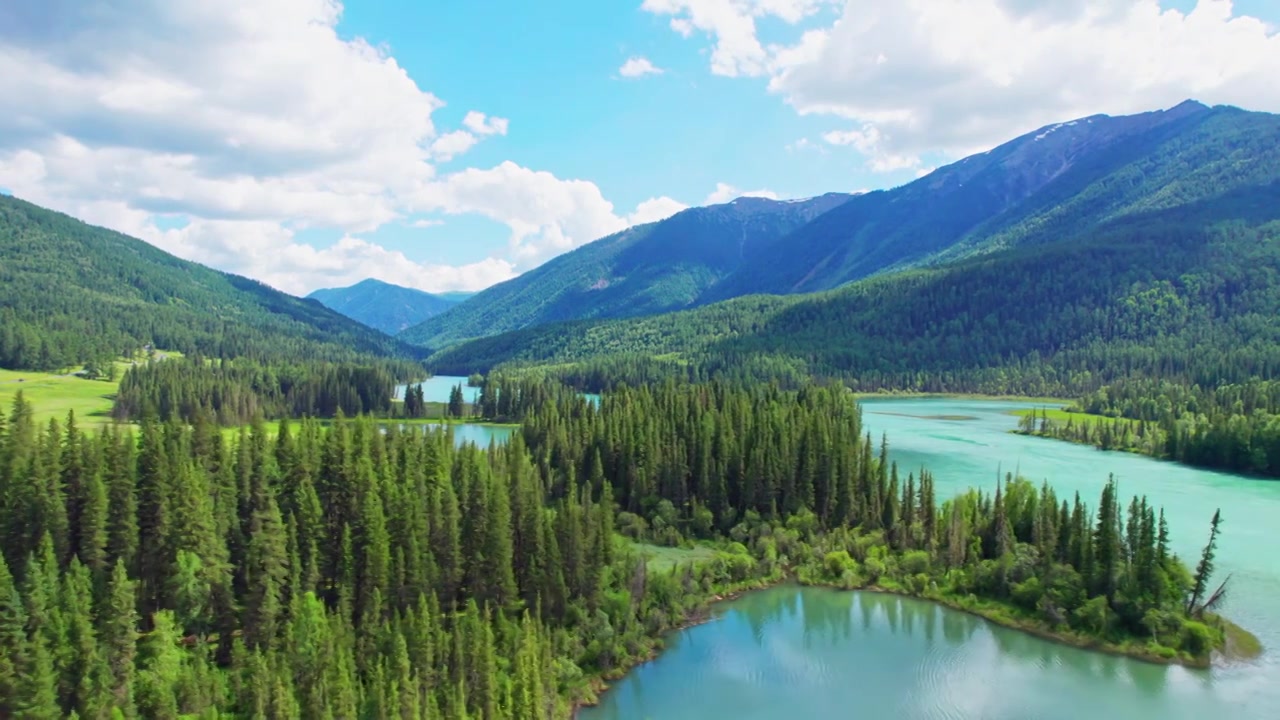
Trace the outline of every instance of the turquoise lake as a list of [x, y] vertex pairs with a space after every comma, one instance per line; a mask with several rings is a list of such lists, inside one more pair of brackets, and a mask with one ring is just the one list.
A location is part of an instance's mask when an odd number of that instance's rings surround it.
[[976, 484], [993, 490], [998, 473], [1014, 470], [1034, 480], [1048, 479], [1062, 497], [1078, 491], [1093, 505], [1110, 472], [1117, 476], [1122, 496], [1144, 495], [1167, 511], [1174, 550], [1193, 563], [1204, 543], [1213, 509], [1221, 507], [1224, 521], [1217, 556], [1217, 578], [1233, 577], [1222, 612], [1257, 635], [1267, 649], [1261, 659], [1202, 671], [1155, 665], [1062, 646], [921, 601], [875, 594], [782, 586], [716, 606], [713, 621], [673, 634], [659, 659], [635, 669], [602, 696], [601, 706], [582, 710], [580, 720], [644, 720], [840, 718], [913, 718], [947, 720], [1189, 719], [1280, 720], [1280, 531], [1280, 483], [1200, 470], [1132, 455], [1010, 434], [1017, 421], [1007, 411], [1031, 405], [1020, 402], [928, 398], [864, 400], [864, 423], [876, 438], [888, 432], [891, 455], [904, 475], [924, 465], [934, 473], [940, 501]]

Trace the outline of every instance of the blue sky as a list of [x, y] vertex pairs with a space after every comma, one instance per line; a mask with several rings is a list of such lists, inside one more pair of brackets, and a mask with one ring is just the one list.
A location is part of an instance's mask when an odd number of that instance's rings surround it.
[[[450, 3], [442, 10], [435, 3], [399, 1], [347, 4], [339, 31], [384, 43], [417, 81], [449, 103], [438, 113], [442, 123], [458, 123], [470, 107], [513, 120], [509, 135], [481, 146], [443, 167], [489, 166], [508, 160], [562, 177], [591, 179], [616, 206], [628, 209], [649, 198], [666, 195], [692, 205], [701, 204], [721, 182], [742, 190], [768, 189], [788, 198], [895, 185], [915, 178], [915, 171], [870, 174], [848, 153], [797, 152], [788, 145], [833, 128], [829, 119], [800, 116], [756, 83], [708, 74], [705, 46], [672, 32], [666, 19], [641, 11], [638, 2]], [[380, 237], [385, 245], [409, 252], [430, 238], [429, 260], [453, 264], [472, 261], [481, 253], [499, 252], [510, 234], [504, 224], [481, 217], [468, 217], [425, 229], [390, 230]], [[623, 79], [617, 71], [631, 57], [645, 57], [663, 70], [662, 74]]]
[[[87, 15], [76, 0], [15, 0], [0, 7], [0, 94], [21, 110], [0, 115], [0, 189], [144, 239], [183, 257], [257, 278], [295, 294], [372, 277], [429, 290], [475, 289], [512, 277], [558, 254], [637, 222], [659, 219], [683, 208], [751, 193], [786, 198], [900, 185], [933, 168], [1050, 123], [1099, 112], [1119, 114], [1169, 107], [1186, 98], [1280, 112], [1280, 4], [1270, 0], [898, 0], [668, 0], [430, 3], [408, 0], [111, 0], [108, 12]], [[628, 62], [657, 70], [628, 78], [621, 70]]]

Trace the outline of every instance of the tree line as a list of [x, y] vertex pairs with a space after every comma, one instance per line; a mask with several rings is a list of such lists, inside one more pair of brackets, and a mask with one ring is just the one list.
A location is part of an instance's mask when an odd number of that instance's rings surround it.
[[[843, 388], [674, 383], [613, 391], [596, 406], [563, 385], [495, 379], [484, 389], [524, 425], [508, 444], [456, 446], [447, 430], [381, 427], [371, 418], [283, 422], [273, 434], [257, 423], [228, 436], [199, 413], [188, 423], [172, 417], [84, 434], [73, 419], [37, 426], [21, 396], [0, 426], [0, 715], [31, 718], [198, 717], [561, 718], [591, 691], [593, 679], [649, 656], [663, 635], [718, 592], [779, 579], [788, 572], [832, 584], [874, 584], [938, 598], [983, 597], [1033, 622], [1187, 657], [1203, 657], [1220, 639], [1220, 630], [1204, 612], [1212, 559], [1194, 575], [1169, 553], [1164, 518], [1139, 497], [1125, 508], [1109, 483], [1096, 511], [1010, 477], [992, 496], [975, 491], [939, 504], [929, 472], [903, 474], [863, 432], [857, 404]], [[634, 543], [682, 544], [698, 538], [718, 549], [711, 561], [651, 572]]]
[[1075, 404], [1075, 409], [1096, 415], [1128, 419], [1153, 440], [1135, 448], [1151, 455], [1198, 466], [1280, 478], [1280, 381], [1262, 380], [1206, 385], [1177, 383], [1161, 379], [1136, 378], [1117, 382], [1086, 395]]
[[174, 417], [190, 424], [203, 415], [206, 421], [225, 426], [241, 425], [260, 418], [332, 417], [340, 412], [348, 415], [371, 414], [386, 416], [392, 409], [394, 387], [399, 380], [422, 374], [419, 365], [407, 361], [379, 360], [365, 364], [320, 362], [264, 363], [248, 359], [210, 360], [198, 356], [136, 365], [124, 373], [112, 408], [115, 419], [133, 422], [145, 417], [160, 418]]

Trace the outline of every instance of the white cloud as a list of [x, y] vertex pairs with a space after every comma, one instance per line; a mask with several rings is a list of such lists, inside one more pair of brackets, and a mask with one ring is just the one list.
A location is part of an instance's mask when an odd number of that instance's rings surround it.
[[623, 63], [618, 72], [622, 77], [629, 78], [636, 78], [651, 74], [662, 74], [664, 70], [654, 65], [645, 57], [636, 56], [630, 58]]
[[886, 169], [917, 166], [920, 153], [937, 150], [956, 156], [984, 149], [1045, 124], [1096, 113], [1123, 114], [1173, 106], [1188, 97], [1270, 111], [1280, 110], [1280, 36], [1262, 20], [1234, 15], [1231, 0], [1199, 0], [1191, 13], [1162, 9], [1158, 0], [954, 0], [946, 3], [935, 0], [846, 0], [839, 19], [825, 27], [809, 28], [789, 44], [762, 42], [755, 19], [771, 16], [793, 24], [822, 7], [818, 0], [646, 0], [643, 9], [673, 18], [672, 28], [688, 37], [696, 28], [712, 38], [711, 71], [716, 74], [768, 77], [768, 87], [803, 114], [827, 115], [852, 121], [854, 127], [829, 134], [870, 157], [873, 168]]
[[702, 204], [707, 205], [723, 204], [741, 197], [759, 197], [777, 200], [779, 196], [773, 191], [764, 189], [748, 191], [742, 191], [727, 183], [719, 182], [714, 191], [707, 196]]
[[564, 180], [544, 171], [535, 171], [508, 161], [487, 170], [467, 169], [426, 185], [415, 201], [419, 207], [451, 214], [477, 213], [507, 225], [512, 232], [510, 250], [518, 268], [531, 267], [551, 257], [641, 222], [650, 222], [683, 209], [684, 205], [665, 196], [644, 201], [628, 216], [619, 216], [594, 183], [576, 179]]
[[[445, 103], [417, 85], [387, 50], [340, 36], [336, 29], [343, 7], [337, 0], [233, 0], [212, 4], [199, 0], [112, 0], [109, 12], [89, 12], [73, 0], [10, 0], [0, 3], [0, 93], [8, 109], [0, 115], [0, 186], [24, 198], [145, 239], [177, 254], [299, 292], [367, 275], [431, 290], [474, 289], [508, 277], [526, 256], [584, 242], [625, 224], [590, 181], [564, 181], [505, 163], [521, 172], [498, 173], [491, 203], [471, 198], [452, 207], [475, 207], [512, 227], [517, 254], [454, 267], [420, 264], [376, 244], [368, 235], [383, 226], [441, 206], [438, 187], [466, 190], [470, 171], [441, 177], [435, 163], [456, 159], [483, 139], [508, 134], [509, 120], [472, 110], [456, 128], [439, 128], [432, 118]], [[546, 208], [503, 205], [506, 199], [525, 197], [524, 174], [551, 188], [574, 188], [563, 203]], [[346, 235], [328, 247], [314, 248], [296, 234], [309, 227], [338, 229]], [[174, 218], [186, 226], [169, 230]]]
[[882, 147], [883, 138], [879, 128], [874, 125], [868, 124], [859, 130], [839, 131], [831, 131], [823, 134], [823, 140], [829, 144], [837, 146], [852, 146], [859, 152], [870, 158], [869, 164], [872, 169], [878, 172], [887, 172], [920, 166], [920, 161], [917, 157], [906, 155], [897, 155], [884, 151]]
[[691, 36], [696, 29], [714, 38], [711, 60], [712, 73], [725, 76], [757, 76], [765, 74], [769, 65], [770, 53], [757, 38], [756, 20], [760, 18], [776, 18], [790, 24], [795, 24], [815, 13], [824, 6], [832, 4], [834, 0], [643, 0], [642, 9], [654, 14], [673, 16], [670, 22], [671, 28], [685, 37]]
[[448, 161], [472, 148], [479, 140], [474, 134], [465, 130], [457, 130], [439, 136], [432, 142], [430, 147], [432, 156], [441, 161]]
[[649, 199], [639, 203], [635, 211], [626, 217], [626, 224], [630, 226], [645, 224], [660, 221], [688, 208], [685, 204], [668, 197], [664, 196]]
[[482, 136], [497, 134], [506, 136], [509, 122], [507, 119], [498, 117], [489, 117], [479, 111], [469, 111], [465, 117], [462, 124], [475, 134]]

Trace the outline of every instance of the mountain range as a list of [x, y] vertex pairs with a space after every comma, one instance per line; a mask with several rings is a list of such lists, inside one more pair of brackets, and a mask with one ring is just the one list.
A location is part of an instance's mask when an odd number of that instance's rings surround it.
[[[1016, 386], [1041, 392], [1075, 392], [1127, 373], [1183, 377], [1192, 383], [1274, 376], [1280, 363], [1280, 116], [1188, 102], [1168, 110], [1123, 117], [1095, 116], [1048, 126], [895, 189], [855, 195], [835, 193], [793, 202], [751, 198], [690, 210], [604, 238], [455, 304], [391, 338], [370, 326], [394, 330], [419, 313], [438, 312], [449, 300], [373, 281], [300, 300], [248, 279], [178, 259], [151, 245], [9, 197], [0, 197], [0, 367], [51, 369], [153, 343], [158, 347], [214, 357], [339, 359], [429, 356], [435, 370], [484, 371], [505, 363], [589, 365], [648, 359], [678, 364], [690, 373], [836, 377], [862, 388], [978, 390]], [[320, 298], [369, 324], [364, 325], [322, 305]]]
[[433, 294], [384, 282], [376, 279], [367, 279], [349, 287], [315, 290], [307, 296], [344, 315], [370, 327], [392, 335], [441, 313], [471, 296], [471, 293]]
[[1118, 219], [1214, 200], [1215, 195], [1256, 185], [1276, 176], [1277, 144], [1265, 142], [1276, 133], [1277, 116], [1187, 101], [1171, 109], [1121, 117], [1098, 115], [1043, 127], [985, 152], [963, 159], [902, 187], [852, 196], [834, 194], [791, 203], [744, 197], [727, 205], [689, 209], [661, 222], [637, 227], [589, 244], [506, 283], [499, 284], [401, 334], [404, 341], [438, 351], [460, 341], [558, 321], [651, 315], [754, 294], [795, 294], [831, 289], [871, 276], [936, 265], [1008, 249], [1085, 238]]
[[401, 333], [401, 340], [426, 347], [443, 347], [459, 341], [557, 321], [587, 318], [613, 318], [669, 312], [705, 303], [707, 291], [745, 265], [753, 263], [770, 243], [847, 201], [852, 196], [834, 193], [799, 201], [780, 201], [746, 196], [729, 203], [688, 209], [660, 222], [639, 225], [601, 239], [553, 259], [539, 267], [483, 291], [457, 306]]
[[1122, 118], [1094, 117], [1046, 127], [900, 188], [853, 197], [770, 244], [705, 292], [701, 300], [748, 295], [673, 314], [605, 321], [592, 319], [540, 326], [448, 347], [430, 358], [437, 369], [484, 370], [505, 362], [562, 363], [616, 357], [677, 357], [704, 368], [772, 367], [775, 372], [834, 376], [871, 386], [960, 390], [991, 387], [992, 372], [1023, 374], [1021, 387], [1061, 391], [1087, 387], [1103, 374], [1185, 374], [1193, 381], [1274, 374], [1280, 359], [1280, 116], [1187, 102], [1170, 110]]

